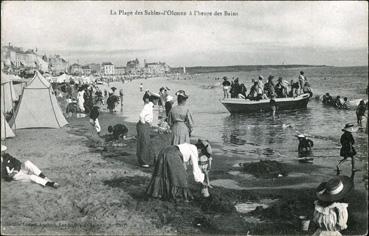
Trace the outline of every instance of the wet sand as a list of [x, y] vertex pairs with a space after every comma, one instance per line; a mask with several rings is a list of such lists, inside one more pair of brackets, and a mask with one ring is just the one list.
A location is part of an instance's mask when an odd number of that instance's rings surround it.
[[[223, 157], [215, 155], [214, 159], [218, 161], [211, 173], [211, 179], [214, 186], [210, 191], [211, 199], [202, 199], [200, 195], [200, 186], [194, 183], [189, 172], [191, 188], [195, 198], [191, 203], [177, 202], [168, 202], [146, 198], [144, 191], [150, 179], [152, 169], [142, 169], [137, 164], [135, 153], [136, 145], [135, 140], [125, 141], [121, 144], [104, 143], [93, 131], [86, 118], [72, 118], [69, 125], [61, 129], [32, 129], [18, 130], [15, 138], [6, 141], [9, 153], [24, 161], [28, 159], [35, 163], [48, 177], [62, 185], [59, 189], [44, 188], [36, 184], [1, 181], [2, 234], [96, 234], [100, 233], [111, 234], [178, 234], [218, 233], [229, 234], [311, 234], [315, 229], [313, 222], [306, 233], [301, 233], [298, 216], [303, 215], [311, 217], [315, 198], [315, 189], [321, 177], [328, 174], [326, 168], [317, 168], [311, 165], [302, 165], [297, 162], [284, 164], [290, 175], [282, 178], [269, 179], [257, 178], [244, 172], [236, 165], [227, 169], [220, 168]], [[341, 234], [350, 235], [365, 234], [367, 230], [367, 191], [363, 190], [361, 180], [357, 178], [361, 185], [346, 198], [349, 203], [349, 216], [348, 229]], [[102, 129], [102, 134], [106, 134], [108, 125], [123, 122], [127, 125], [130, 137], [136, 135], [134, 122], [124, 122], [124, 118], [112, 114], [102, 113], [99, 118]], [[152, 135], [156, 152], [168, 144], [170, 138], [166, 135]], [[236, 206], [246, 204], [252, 208], [242, 213], [236, 212]], [[230, 184], [221, 183], [237, 176], [234, 189]]]

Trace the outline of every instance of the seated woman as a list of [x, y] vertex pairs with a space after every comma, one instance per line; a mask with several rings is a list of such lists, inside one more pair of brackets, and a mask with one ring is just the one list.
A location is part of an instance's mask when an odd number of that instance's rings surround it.
[[257, 100], [257, 92], [258, 82], [253, 79], [252, 80], [253, 84], [250, 89], [250, 91], [247, 97], [248, 99], [253, 100]]
[[199, 140], [195, 145], [187, 143], [180, 144], [167, 147], [161, 150], [155, 163], [154, 171], [150, 182], [146, 190], [146, 194], [151, 197], [158, 198], [165, 200], [172, 200], [183, 199], [187, 201], [192, 199], [192, 195], [190, 192], [187, 178], [186, 167], [186, 163], [191, 161], [193, 172], [194, 180], [199, 183], [206, 185], [205, 176], [198, 164], [199, 156], [205, 155], [210, 156], [211, 154], [211, 148], [209, 143], [203, 140]]
[[347, 208], [348, 204], [343, 201], [343, 198], [349, 193], [353, 186], [353, 174], [351, 178], [343, 175], [339, 175], [319, 185], [316, 191], [316, 195], [318, 200], [314, 202], [315, 207], [313, 215], [313, 220], [318, 227], [313, 236], [323, 236], [327, 235], [334, 236], [341, 236], [340, 231], [347, 228], [348, 214]]
[[238, 96], [238, 98], [245, 99], [246, 99], [247, 95], [246, 97], [247, 90], [246, 86], [242, 83], [241, 82], [239, 91]]
[[286, 87], [282, 77], [279, 77], [278, 80], [277, 85], [276, 83], [274, 90], [275, 88], [275, 92], [277, 96], [277, 98], [283, 98], [287, 97], [287, 87]]

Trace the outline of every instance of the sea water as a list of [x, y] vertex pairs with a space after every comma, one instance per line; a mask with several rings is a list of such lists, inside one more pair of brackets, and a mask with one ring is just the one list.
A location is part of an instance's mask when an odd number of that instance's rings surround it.
[[[283, 69], [265, 69], [261, 71], [205, 73], [185, 76], [186, 80], [168, 79], [154, 79], [142, 80], [144, 88], [156, 92], [163, 86], [169, 87], [171, 96], [179, 89], [184, 89], [189, 96], [188, 106], [193, 116], [195, 123], [192, 139], [201, 138], [208, 139], [213, 146], [215, 167], [217, 170], [228, 169], [240, 162], [251, 162], [261, 160], [274, 160], [295, 163], [297, 159], [297, 148], [298, 142], [295, 134], [302, 133], [310, 137], [314, 141], [313, 154], [315, 166], [327, 168], [327, 173], [332, 174], [339, 159], [339, 155], [341, 130], [347, 122], [356, 124], [355, 109], [349, 110], [341, 110], [323, 105], [321, 101], [314, 98], [327, 92], [334, 96], [348, 97], [349, 100], [358, 99], [367, 99], [366, 91], [368, 84], [368, 67], [305, 67], [307, 68]], [[306, 109], [291, 111], [277, 111], [277, 118], [273, 120], [270, 113], [240, 114], [230, 114], [219, 101], [224, 96], [221, 85], [223, 75], [231, 79], [238, 77], [241, 83], [245, 83], [246, 87], [250, 91], [251, 79], [257, 79], [259, 75], [263, 75], [266, 80], [269, 75], [273, 75], [276, 82], [280, 75], [286, 80], [297, 79], [300, 70], [303, 70], [313, 90], [314, 95], [311, 99]], [[124, 107], [123, 117], [128, 121], [136, 122], [142, 106], [142, 97], [143, 93], [139, 93], [139, 80], [121, 85], [125, 90], [125, 98], [136, 100]], [[368, 147], [367, 134], [358, 131], [354, 136], [356, 142], [355, 147], [357, 151], [358, 165], [364, 173], [368, 155], [367, 151]], [[343, 165], [349, 167], [349, 162]]]

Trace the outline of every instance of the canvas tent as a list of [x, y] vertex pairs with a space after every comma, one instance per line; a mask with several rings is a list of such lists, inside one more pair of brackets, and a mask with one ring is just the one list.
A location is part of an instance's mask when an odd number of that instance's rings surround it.
[[28, 82], [26, 87], [23, 89], [23, 93], [21, 99], [17, 108], [15, 114], [10, 122], [11, 127], [15, 129], [30, 128], [58, 128], [62, 127], [68, 123], [65, 118], [55, 96], [52, 88], [50, 84], [37, 70], [32, 80]]
[[16, 95], [12, 82], [5, 73], [1, 73], [1, 105], [0, 103], [2, 113], [12, 112], [12, 111], [14, 107], [14, 102], [19, 99], [18, 98]]
[[7, 138], [14, 137], [15, 135], [12, 129], [11, 129], [4, 116], [2, 112], [1, 114], [1, 140], [3, 140]]

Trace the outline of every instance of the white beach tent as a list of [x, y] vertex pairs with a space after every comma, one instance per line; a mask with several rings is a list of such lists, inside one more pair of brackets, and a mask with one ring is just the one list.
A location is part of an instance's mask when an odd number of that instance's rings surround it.
[[0, 90], [1, 96], [1, 105], [0, 103], [1, 108], [1, 112], [4, 113], [10, 112], [13, 110], [15, 101], [18, 100], [12, 82], [6, 74], [2, 72], [1, 75], [1, 92]]
[[68, 75], [64, 74], [61, 75], [57, 77], [53, 78], [53, 82], [60, 83], [69, 82], [70, 79]]
[[5, 140], [7, 138], [14, 137], [15, 135], [12, 129], [11, 129], [4, 116], [2, 112], [1, 114], [1, 140]]
[[62, 127], [68, 123], [65, 118], [55, 96], [52, 88], [50, 84], [37, 70], [32, 80], [28, 82], [26, 87], [23, 90], [20, 102], [12, 119], [9, 123], [13, 129], [31, 128], [58, 128]]

